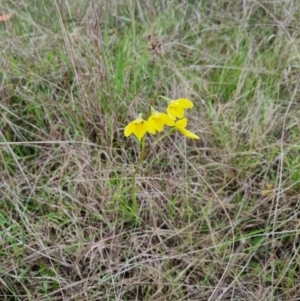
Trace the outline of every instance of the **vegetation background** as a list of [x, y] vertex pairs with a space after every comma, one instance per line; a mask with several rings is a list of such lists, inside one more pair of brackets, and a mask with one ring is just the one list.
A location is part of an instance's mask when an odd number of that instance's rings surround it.
[[[300, 110], [300, 5], [298, 0], [273, 1], [251, 0], [247, 1], [139, 0], [70, 0], [1, 0], [0, 14], [12, 13], [11, 19], [0, 23], [0, 277], [0, 297], [4, 301], [103, 300], [171, 300], [211, 300], [299, 300], [300, 282], [299, 264], [300, 232], [300, 158], [299, 154]], [[124, 126], [147, 108], [158, 93], [173, 99], [184, 97], [191, 99], [196, 106], [187, 112], [190, 129], [202, 138], [198, 141], [189, 140], [178, 133], [167, 138], [149, 154], [137, 177], [137, 207], [131, 204], [131, 178], [139, 153], [139, 146], [132, 137], [126, 139], [123, 135]], [[158, 108], [164, 108], [165, 104], [159, 101]], [[149, 135], [147, 144], [154, 140]]]

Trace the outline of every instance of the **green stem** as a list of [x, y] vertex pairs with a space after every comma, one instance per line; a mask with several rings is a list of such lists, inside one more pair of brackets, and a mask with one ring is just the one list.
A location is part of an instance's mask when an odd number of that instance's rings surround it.
[[151, 145], [147, 151], [148, 152], [156, 145], [162, 140], [168, 136], [170, 134], [175, 131], [175, 127], [172, 128], [165, 134], [157, 140]]
[[142, 138], [141, 143], [141, 151], [140, 156], [133, 174], [132, 183], [132, 207], [135, 213], [137, 211], [137, 207], [136, 190], [136, 176], [140, 166], [144, 159], [151, 149], [155, 146], [162, 140], [168, 136], [170, 134], [175, 131], [175, 128], [171, 128], [168, 132], [158, 139], [146, 150], [145, 149], [145, 136]]
[[137, 209], [136, 191], [136, 175], [138, 171], [139, 167], [145, 156], [145, 136], [144, 136], [141, 141], [141, 150], [139, 160], [137, 164], [133, 175], [132, 182], [132, 207], [134, 211], [135, 213]]
[[[142, 162], [145, 158], [149, 151], [161, 141], [174, 131], [175, 131], [175, 128], [171, 128], [169, 131], [157, 140], [146, 150], [145, 149], [145, 135], [141, 140], [141, 149], [140, 156], [133, 174], [132, 181], [132, 208], [135, 213], [136, 213], [137, 209], [136, 188], [136, 176], [140, 166]], [[154, 99], [152, 104], [149, 105], [148, 119], [151, 115], [151, 105], [154, 105], [157, 99], [160, 98], [165, 99], [163, 100], [169, 101], [169, 99], [163, 96], [159, 95], [157, 95]]]
[[145, 148], [145, 136], [143, 136], [141, 140], [141, 153], [143, 153]]
[[166, 101], [169, 102], [170, 100], [170, 99], [161, 95], [158, 95], [157, 98], [161, 98]]

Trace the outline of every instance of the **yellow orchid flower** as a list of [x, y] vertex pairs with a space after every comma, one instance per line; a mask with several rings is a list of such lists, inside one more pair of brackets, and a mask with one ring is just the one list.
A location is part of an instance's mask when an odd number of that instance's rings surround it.
[[165, 113], [158, 112], [153, 110], [153, 112], [151, 116], [149, 117], [148, 122], [148, 129], [149, 133], [153, 134], [153, 135], [157, 133], [155, 132], [160, 132], [163, 130], [164, 126], [164, 125], [173, 126], [175, 125], [175, 123], [173, 119], [172, 119]]
[[184, 117], [184, 109], [191, 108], [193, 107], [193, 103], [188, 99], [184, 98], [180, 98], [178, 99], [169, 101], [168, 107], [167, 110], [168, 115], [174, 120], [177, 118], [181, 119], [182, 118]]
[[148, 122], [141, 117], [140, 117], [135, 120], [131, 122], [125, 127], [124, 131], [124, 135], [127, 137], [133, 134], [136, 136], [139, 141], [141, 141], [142, 137], [147, 133], [148, 129]]
[[190, 131], [186, 129], [185, 129], [187, 125], [187, 118], [184, 118], [177, 121], [176, 120], [175, 126], [176, 130], [177, 130], [185, 136], [192, 139], [200, 139], [200, 137]]

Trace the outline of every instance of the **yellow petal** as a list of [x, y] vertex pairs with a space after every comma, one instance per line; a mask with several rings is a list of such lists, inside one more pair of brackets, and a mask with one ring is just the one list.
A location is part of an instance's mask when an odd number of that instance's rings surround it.
[[173, 108], [169, 106], [167, 108], [167, 113], [170, 118], [174, 120], [176, 119], [176, 116], [173, 115]]
[[184, 128], [177, 128], [178, 132], [179, 131], [185, 136], [192, 139], [200, 139], [200, 137], [190, 131], [189, 131]]
[[176, 100], [181, 108], [192, 108], [194, 106], [192, 102], [188, 99], [184, 98], [181, 98]]
[[157, 127], [158, 132], [159, 132], [163, 131], [164, 125], [164, 124], [161, 119], [159, 119], [156, 121]]
[[266, 196], [270, 195], [274, 193], [274, 190], [272, 189], [268, 190], [263, 190], [262, 192], [262, 196]]
[[134, 122], [129, 123], [125, 128], [124, 131], [124, 135], [127, 137], [133, 133], [135, 126]]
[[165, 124], [169, 126], [174, 126], [175, 124], [174, 120], [166, 114], [164, 113], [162, 113], [161, 119], [163, 122]]
[[184, 109], [178, 106], [178, 104], [170, 104], [167, 109], [167, 112], [170, 118], [174, 119], [179, 118], [183, 118], [184, 116]]
[[187, 118], [182, 118], [184, 119], [177, 120], [175, 125], [177, 129], [180, 128], [185, 128], [187, 125]]
[[150, 116], [148, 120], [148, 129], [149, 133], [154, 134], [152, 135], [156, 134], [157, 129], [156, 120], [153, 116]]
[[162, 119], [162, 113], [157, 113], [154, 119], [155, 121], [156, 130], [159, 132], [161, 132], [163, 130], [164, 124], [163, 120]]
[[137, 122], [133, 132], [139, 141], [140, 141], [143, 136], [145, 135], [148, 130], [148, 126], [147, 121], [142, 120], [144, 121], [142, 121], [138, 123]]
[[151, 123], [149, 119], [148, 121], [148, 131], [150, 134], [155, 135], [156, 134], [156, 130], [155, 126], [152, 122]]
[[148, 130], [148, 122], [141, 118], [139, 118], [131, 122], [125, 127], [124, 131], [124, 135], [127, 137], [132, 134], [133, 134], [138, 138], [139, 142], [144, 135], [145, 135]]

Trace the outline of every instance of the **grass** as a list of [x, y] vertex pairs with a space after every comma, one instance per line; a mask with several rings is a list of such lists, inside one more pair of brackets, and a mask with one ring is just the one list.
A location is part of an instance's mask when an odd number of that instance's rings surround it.
[[[29, 4], [24, 1], [3, 0], [0, 5], [0, 14], [13, 13], [10, 21], [0, 23], [0, 114], [0, 297], [4, 301], [69, 300], [210, 300], [299, 300], [299, 190], [300, 186], [299, 133], [299, 23], [300, 9], [296, 0], [266, 2], [246, 1], [227, 2], [221, 1], [86, 1], [31, 0]], [[190, 129], [202, 138], [198, 141], [188, 140], [178, 134], [170, 136], [152, 150], [137, 175], [137, 207], [131, 203], [131, 179], [139, 154], [139, 146], [134, 139], [123, 137], [123, 128], [159, 94], [172, 98], [187, 97], [195, 103], [195, 109], [187, 111]], [[155, 140], [147, 136], [147, 144]]]

